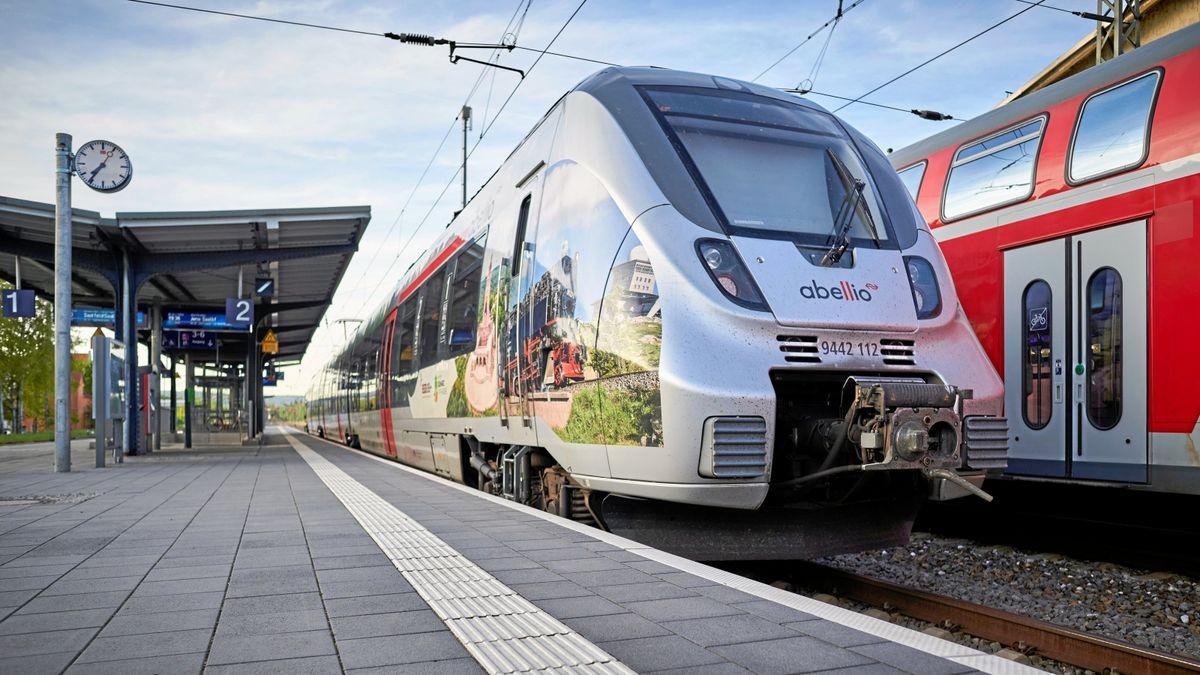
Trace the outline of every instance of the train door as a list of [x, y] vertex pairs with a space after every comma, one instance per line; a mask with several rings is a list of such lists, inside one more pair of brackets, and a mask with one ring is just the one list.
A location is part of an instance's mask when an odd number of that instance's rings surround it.
[[503, 367], [506, 398], [517, 406], [524, 427], [532, 427], [531, 409], [529, 395], [536, 392], [543, 364], [542, 353], [542, 329], [545, 322], [544, 308], [539, 317], [536, 288], [538, 278], [544, 270], [538, 271], [536, 256], [537, 209], [540, 202], [541, 183], [539, 174], [535, 174], [526, 188], [527, 192], [520, 203], [517, 228], [515, 235], [511, 270], [512, 276], [508, 301], [508, 319], [502, 336], [506, 351]]
[[1009, 472], [1016, 474], [1127, 482], [1147, 482], [1147, 318], [1145, 306], [1147, 295], [1146, 236], [1145, 220], [1006, 251], [1004, 255], [1006, 407], [1012, 431]]
[[378, 353], [377, 367], [378, 379], [377, 392], [384, 452], [388, 456], [393, 458], [397, 456], [392, 423], [392, 351], [394, 347], [394, 337], [398, 312], [398, 308], [393, 308], [386, 318], [382, 335], [382, 340]]

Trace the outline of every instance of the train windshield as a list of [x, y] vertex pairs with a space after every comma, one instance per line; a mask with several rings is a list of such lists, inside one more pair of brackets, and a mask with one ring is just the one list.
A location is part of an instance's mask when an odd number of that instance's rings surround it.
[[[853, 246], [895, 248], [887, 220], [883, 216], [869, 173], [844, 132], [828, 114], [783, 101], [746, 93], [719, 89], [680, 87], [646, 87], [641, 90], [671, 135], [678, 151], [729, 233], [749, 236], [786, 237], [808, 245], [827, 246], [838, 230], [846, 231]], [[847, 191], [860, 180], [864, 184], [860, 201], [849, 222], [834, 222], [847, 200]]]

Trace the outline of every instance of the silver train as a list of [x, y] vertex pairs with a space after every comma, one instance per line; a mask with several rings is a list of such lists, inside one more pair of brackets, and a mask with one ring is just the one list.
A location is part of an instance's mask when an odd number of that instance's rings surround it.
[[487, 491], [700, 559], [805, 557], [906, 542], [919, 501], [978, 494], [984, 473], [1004, 468], [1008, 451], [1001, 382], [963, 314], [942, 255], [902, 183], [877, 146], [817, 105], [761, 86], [719, 77], [658, 69], [618, 68], [593, 74], [557, 102], [322, 372], [309, 391], [308, 430]]

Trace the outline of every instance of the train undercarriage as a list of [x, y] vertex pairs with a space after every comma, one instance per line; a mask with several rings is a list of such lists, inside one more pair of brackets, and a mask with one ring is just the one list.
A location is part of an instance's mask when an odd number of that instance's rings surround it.
[[1006, 455], [1003, 421], [982, 428], [962, 416], [962, 405], [971, 392], [914, 378], [830, 375], [813, 378], [810, 373], [804, 380], [777, 377], [778, 411], [769, 491], [762, 507], [752, 510], [717, 508], [602, 493], [582, 487], [541, 447], [481, 443], [472, 438], [465, 439], [469, 451], [463, 478], [483, 491], [600, 528], [695, 560], [804, 559], [907, 543], [920, 504], [927, 498], [944, 499], [971, 494], [990, 499], [978, 486], [985, 472]]

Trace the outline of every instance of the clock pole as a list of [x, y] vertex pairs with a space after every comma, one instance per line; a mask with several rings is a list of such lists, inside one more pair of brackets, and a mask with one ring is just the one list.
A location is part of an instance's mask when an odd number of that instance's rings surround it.
[[70, 427], [70, 412], [69, 408], [71, 343], [70, 327], [72, 308], [71, 272], [72, 268], [71, 167], [72, 136], [65, 133], [56, 133], [56, 160], [55, 179], [56, 191], [55, 214], [54, 321], [55, 329], [54, 383], [55, 397], [55, 472], [69, 472], [71, 468]]

